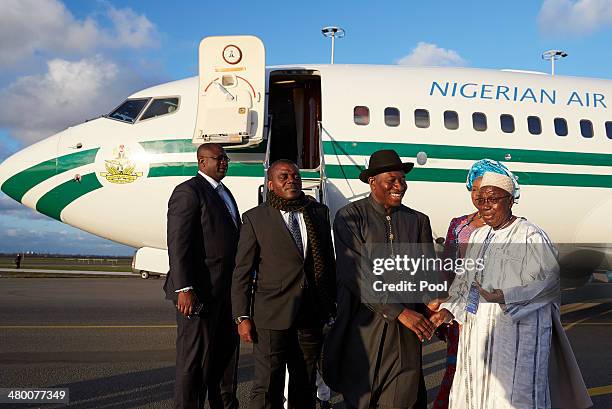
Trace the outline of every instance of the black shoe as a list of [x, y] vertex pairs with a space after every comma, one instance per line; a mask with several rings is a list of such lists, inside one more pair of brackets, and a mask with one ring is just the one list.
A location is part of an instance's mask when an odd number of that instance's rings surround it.
[[318, 399], [317, 399], [319, 402], [320, 409], [331, 409], [331, 405], [329, 401], [322, 401]]

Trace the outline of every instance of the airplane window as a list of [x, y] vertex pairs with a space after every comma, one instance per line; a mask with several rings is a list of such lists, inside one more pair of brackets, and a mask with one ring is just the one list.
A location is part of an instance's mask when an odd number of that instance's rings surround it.
[[567, 121], [563, 118], [556, 118], [555, 117], [554, 122], [555, 131], [558, 136], [567, 136], [568, 134]]
[[398, 109], [396, 108], [391, 107], [387, 107], [384, 111], [384, 117], [385, 123], [387, 126], [394, 127], [399, 126], [400, 122], [400, 113]]
[[540, 135], [542, 131], [541, 122], [540, 118], [536, 116], [528, 116], [527, 120], [529, 132], [534, 135]]
[[487, 127], [487, 119], [485, 114], [480, 112], [476, 112], [472, 114], [473, 127], [475, 131], [486, 131]]
[[365, 106], [355, 106], [354, 109], [354, 123], [358, 125], [368, 125], [370, 121], [370, 115], [369, 108]]
[[444, 123], [446, 128], [451, 130], [455, 130], [458, 129], [459, 125], [458, 115], [457, 112], [453, 111], [445, 111], [444, 114]]
[[430, 120], [429, 113], [427, 110], [423, 109], [417, 109], [414, 111], [415, 125], [419, 128], [428, 128], [430, 125]]
[[140, 119], [143, 120], [160, 116], [168, 114], [174, 112], [178, 109], [179, 100], [176, 96], [172, 98], [167, 98], [155, 99], [149, 106]]
[[612, 139], [612, 121], [607, 121], [605, 124], [607, 138]]
[[128, 99], [106, 117], [128, 123], [134, 123], [136, 119], [151, 98], [142, 98], [140, 99]]
[[500, 116], [500, 122], [502, 131], [506, 133], [512, 133], [515, 131], [515, 127], [514, 120], [513, 116], [508, 114], [503, 114], [501, 115]]
[[594, 134], [592, 122], [588, 120], [582, 120], [581, 119], [580, 124], [581, 133], [584, 138], [592, 138]]

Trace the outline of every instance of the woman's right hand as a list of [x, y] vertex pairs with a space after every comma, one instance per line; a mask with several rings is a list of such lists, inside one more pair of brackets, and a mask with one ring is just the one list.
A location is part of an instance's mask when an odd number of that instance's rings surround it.
[[444, 308], [430, 316], [430, 321], [434, 324], [436, 328], [441, 325], [445, 323], [451, 323], [452, 326], [452, 321], [454, 318], [453, 314], [448, 310]]

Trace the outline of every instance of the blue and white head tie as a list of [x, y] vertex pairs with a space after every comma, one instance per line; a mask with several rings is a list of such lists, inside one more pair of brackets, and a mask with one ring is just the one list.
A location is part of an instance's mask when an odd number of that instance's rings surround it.
[[468, 191], [472, 190], [473, 181], [478, 178], [483, 176], [485, 172], [493, 172], [507, 176], [511, 178], [514, 186], [514, 193], [513, 197], [516, 202], [520, 197], [520, 187], [518, 183], [518, 178], [504, 165], [501, 162], [489, 159], [482, 159], [473, 164], [468, 173], [466, 183], [466, 187]]

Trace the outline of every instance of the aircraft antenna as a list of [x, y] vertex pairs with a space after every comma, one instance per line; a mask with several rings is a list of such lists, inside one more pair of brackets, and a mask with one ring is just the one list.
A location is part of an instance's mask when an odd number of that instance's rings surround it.
[[546, 60], [551, 61], [551, 76], [555, 76], [555, 61], [559, 59], [567, 57], [568, 55], [567, 53], [561, 50], [549, 50], [542, 53], [542, 59]]
[[331, 64], [334, 64], [335, 42], [335, 38], [343, 38], [345, 35], [345, 30], [339, 27], [333, 26], [324, 27], [321, 31], [323, 36], [331, 39]]

